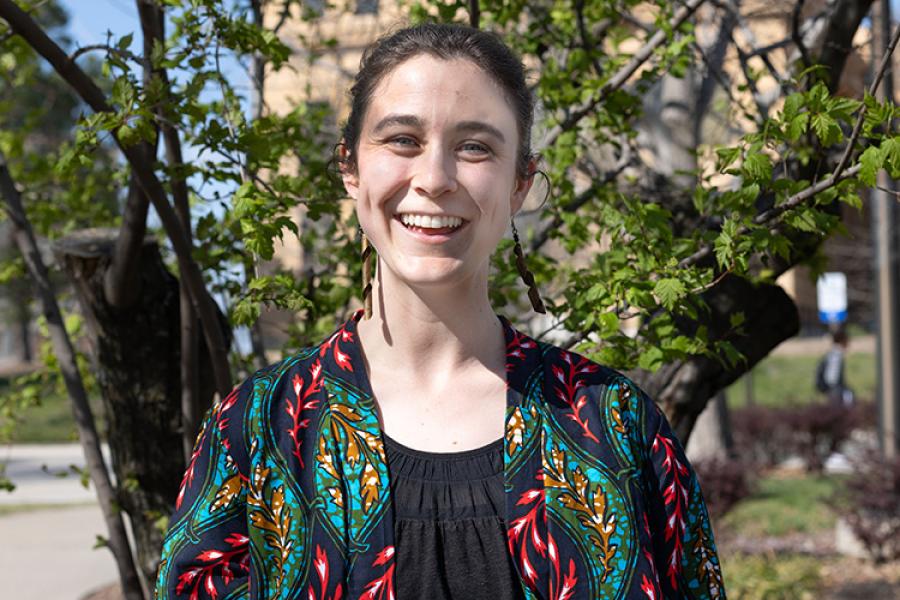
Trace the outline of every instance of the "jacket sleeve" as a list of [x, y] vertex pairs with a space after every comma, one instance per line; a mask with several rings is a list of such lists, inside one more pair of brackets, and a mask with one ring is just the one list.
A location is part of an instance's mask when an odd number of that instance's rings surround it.
[[689, 463], [682, 447], [661, 411], [649, 398], [642, 394], [644, 409], [645, 476], [648, 484], [648, 525], [653, 543], [655, 568], [663, 598], [706, 599], [725, 599], [725, 592], [711, 525], [706, 507], [695, 472]]
[[241, 422], [234, 405], [248, 393], [249, 384], [234, 390], [228, 397], [208, 412], [204, 420], [178, 494], [175, 507], [163, 545], [162, 556], [157, 578], [155, 596], [159, 600], [183, 598], [198, 599], [248, 597], [250, 561], [246, 513], [245, 475], [240, 472], [230, 448], [234, 435], [226, 435], [226, 429]]

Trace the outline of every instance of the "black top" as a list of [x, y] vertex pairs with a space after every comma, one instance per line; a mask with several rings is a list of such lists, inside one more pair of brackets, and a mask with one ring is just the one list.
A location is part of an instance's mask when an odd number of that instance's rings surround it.
[[395, 589], [398, 600], [461, 600], [524, 600], [521, 584], [507, 546], [504, 506], [502, 439], [478, 449], [452, 453], [434, 453], [415, 450], [404, 446], [384, 435], [395, 519], [396, 580]]

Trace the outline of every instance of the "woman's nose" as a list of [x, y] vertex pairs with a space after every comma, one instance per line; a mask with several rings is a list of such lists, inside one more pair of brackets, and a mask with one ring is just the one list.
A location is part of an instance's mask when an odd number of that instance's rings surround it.
[[419, 155], [414, 175], [411, 184], [414, 190], [421, 195], [432, 198], [436, 198], [446, 193], [455, 191], [457, 187], [456, 172], [456, 166], [453, 153], [437, 147], [431, 147]]

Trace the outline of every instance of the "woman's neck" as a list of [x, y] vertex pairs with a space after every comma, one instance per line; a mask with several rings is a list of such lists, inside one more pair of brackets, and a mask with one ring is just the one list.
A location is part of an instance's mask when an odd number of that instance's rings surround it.
[[380, 272], [377, 281], [373, 282], [373, 313], [371, 319], [362, 321], [357, 328], [370, 368], [387, 368], [403, 365], [417, 372], [441, 379], [445, 376], [449, 377], [460, 369], [480, 364], [495, 372], [504, 372], [505, 342], [502, 326], [493, 311], [488, 300], [486, 275], [453, 287], [425, 286], [414, 288], [394, 280], [389, 273], [382, 277]]

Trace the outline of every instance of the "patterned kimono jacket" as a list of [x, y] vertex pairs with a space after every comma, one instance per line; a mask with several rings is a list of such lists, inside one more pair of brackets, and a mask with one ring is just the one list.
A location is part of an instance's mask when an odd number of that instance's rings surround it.
[[[395, 579], [394, 532], [388, 473], [381, 431], [355, 331], [359, 312], [323, 343], [259, 372], [243, 383], [207, 415], [181, 486], [165, 543], [157, 583], [156, 598], [300, 598], [312, 600], [393, 600]], [[504, 467], [508, 545], [527, 599], [598, 599], [725, 598], [710, 522], [696, 478], [659, 408], [627, 378], [576, 354], [532, 340], [501, 318], [506, 334], [507, 408], [505, 420]]]

